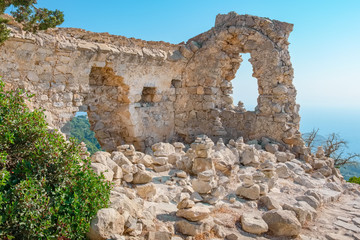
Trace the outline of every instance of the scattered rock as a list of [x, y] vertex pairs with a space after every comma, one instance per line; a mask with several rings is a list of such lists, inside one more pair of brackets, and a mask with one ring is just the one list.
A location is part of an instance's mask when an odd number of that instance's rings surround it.
[[146, 183], [148, 184], [141, 185], [137, 185], [136, 189], [139, 196], [144, 199], [151, 199], [155, 196], [156, 192], [156, 188], [154, 184], [152, 183]]
[[259, 199], [260, 195], [260, 189], [259, 185], [255, 184], [253, 186], [246, 188], [248, 187], [241, 186], [237, 188], [236, 193], [238, 196], [253, 200]]
[[152, 178], [152, 176], [150, 172], [146, 171], [140, 171], [135, 174], [134, 174], [132, 183], [133, 182], [135, 184], [143, 184], [151, 182]]
[[208, 217], [210, 213], [210, 210], [206, 207], [194, 206], [194, 207], [187, 209], [179, 209], [176, 214], [178, 217], [182, 217], [194, 222], [202, 220]]
[[94, 240], [104, 240], [110, 238], [110, 235], [115, 234], [122, 234], [124, 230], [124, 217], [118, 213], [119, 212], [112, 208], [103, 208], [98, 211], [96, 217], [91, 221], [89, 233], [87, 235], [89, 239]]
[[251, 214], [247, 213], [244, 213], [241, 217], [241, 222], [243, 230], [250, 233], [256, 234], [260, 234], [264, 233], [268, 231], [268, 226], [265, 221], [264, 221], [260, 215]]
[[301, 229], [301, 225], [299, 221], [297, 219], [294, 213], [294, 212], [286, 210], [272, 210], [263, 214], [263, 219], [267, 224], [269, 228], [269, 229], [274, 235], [279, 236], [286, 236], [288, 237], [295, 236], [299, 235]]
[[268, 196], [264, 196], [259, 199], [259, 203], [260, 203], [265, 206], [268, 210], [278, 209], [282, 209], [281, 205], [278, 202], [275, 198]]

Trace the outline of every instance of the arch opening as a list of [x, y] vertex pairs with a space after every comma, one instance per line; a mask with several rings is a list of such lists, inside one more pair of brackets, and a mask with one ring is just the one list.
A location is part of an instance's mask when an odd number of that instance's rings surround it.
[[95, 136], [95, 132], [91, 130], [90, 124], [87, 113], [88, 112], [78, 111], [72, 119], [63, 126], [61, 130], [69, 137], [75, 138], [78, 143], [83, 142], [85, 143], [88, 150], [90, 154], [92, 154], [98, 151], [102, 151], [102, 149], [98, 141]]
[[249, 60], [251, 58], [250, 53], [241, 53], [242, 61], [239, 68], [236, 73], [235, 77], [232, 81], [232, 93], [231, 95], [233, 99], [233, 103], [239, 111], [254, 111], [257, 106], [257, 99], [259, 95], [258, 90], [258, 83], [257, 79], [252, 76], [253, 72], [253, 68]]

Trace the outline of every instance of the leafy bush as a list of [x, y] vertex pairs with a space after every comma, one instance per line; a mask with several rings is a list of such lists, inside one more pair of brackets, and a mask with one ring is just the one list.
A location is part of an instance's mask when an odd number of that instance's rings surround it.
[[81, 115], [73, 118], [67, 125], [69, 125], [70, 129], [70, 136], [75, 138], [76, 139], [80, 142], [84, 142], [86, 145], [90, 154], [92, 154], [98, 151], [101, 151], [101, 147], [96, 138], [95, 139], [95, 134], [94, 132], [90, 130], [90, 124], [88, 119], [86, 115]]
[[68, 142], [56, 131], [49, 130], [43, 112], [39, 110], [30, 111], [25, 103], [24, 97], [30, 97], [25, 91], [4, 91], [4, 83], [0, 80], [0, 239], [82, 239], [89, 228], [91, 220], [100, 208], [107, 207], [110, 193], [110, 184], [91, 170], [89, 159], [82, 160], [79, 146], [72, 140]]
[[350, 178], [349, 178], [348, 182], [353, 183], [355, 183], [360, 184], [360, 177], [356, 177], [354, 176]]

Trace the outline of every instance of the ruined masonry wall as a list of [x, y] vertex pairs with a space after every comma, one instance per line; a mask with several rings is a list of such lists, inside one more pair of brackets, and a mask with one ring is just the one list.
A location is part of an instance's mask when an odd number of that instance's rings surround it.
[[[35, 34], [24, 33], [16, 24], [9, 24], [13, 36], [0, 49], [0, 74], [11, 88], [24, 88], [37, 95], [31, 105], [44, 108], [49, 124], [67, 132], [65, 125], [78, 111], [87, 111], [91, 125], [101, 145], [109, 151], [124, 143], [133, 143], [138, 149], [142, 149], [156, 142], [177, 140], [192, 141], [197, 134], [207, 134], [215, 140], [220, 137], [227, 139], [243, 136], [247, 139], [257, 139], [266, 136], [289, 145], [302, 145], [299, 130], [299, 106], [295, 103], [296, 91], [292, 83], [293, 72], [288, 51], [287, 40], [293, 25], [273, 20], [240, 14], [232, 13], [217, 16], [215, 27], [183, 44], [176, 45], [162, 42], [150, 42], [102, 33], [93, 33], [78, 29], [55, 29]], [[257, 78], [259, 87], [258, 107], [255, 112], [246, 112], [242, 108], [233, 106], [231, 97], [232, 89], [231, 81], [242, 62], [240, 53], [250, 53], [254, 72], [253, 76]]]

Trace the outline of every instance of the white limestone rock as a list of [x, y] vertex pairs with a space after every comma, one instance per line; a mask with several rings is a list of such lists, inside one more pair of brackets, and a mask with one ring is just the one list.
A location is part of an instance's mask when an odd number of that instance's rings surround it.
[[262, 218], [267, 224], [270, 231], [276, 236], [292, 237], [295, 236], [299, 235], [301, 229], [301, 225], [297, 218], [296, 217], [294, 212], [286, 210], [272, 210], [263, 214]]
[[264, 233], [268, 231], [268, 227], [267, 223], [263, 220], [260, 214], [258, 215], [251, 213], [244, 213], [241, 217], [241, 221], [242, 229], [247, 232], [255, 234], [260, 234]]
[[102, 240], [109, 239], [112, 234], [122, 234], [124, 230], [124, 225], [125, 223], [124, 218], [119, 212], [112, 208], [103, 208], [105, 209], [100, 209], [97, 213], [96, 218], [95, 218], [91, 221], [89, 233], [87, 235], [89, 239], [94, 240]]

